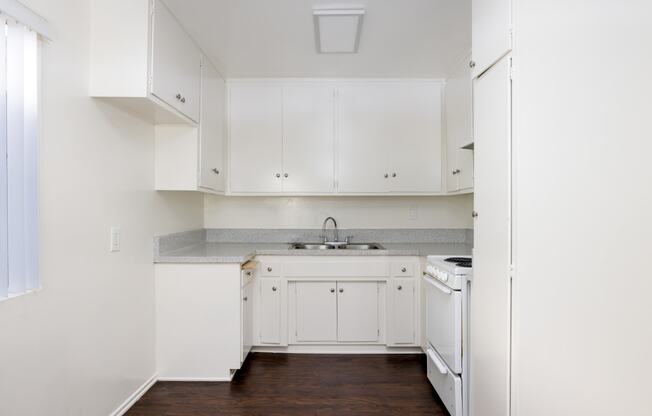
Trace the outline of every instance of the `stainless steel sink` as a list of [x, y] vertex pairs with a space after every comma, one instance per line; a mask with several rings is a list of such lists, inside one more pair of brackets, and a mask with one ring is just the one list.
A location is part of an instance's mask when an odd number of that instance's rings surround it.
[[290, 249], [297, 250], [382, 250], [385, 248], [379, 244], [374, 243], [356, 244], [345, 244], [335, 245], [316, 243], [294, 243], [290, 245]]

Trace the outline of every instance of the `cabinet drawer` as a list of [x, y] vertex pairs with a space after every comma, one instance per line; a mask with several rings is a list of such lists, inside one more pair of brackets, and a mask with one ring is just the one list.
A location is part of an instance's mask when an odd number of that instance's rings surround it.
[[414, 277], [414, 263], [411, 261], [407, 261], [405, 262], [396, 262], [392, 263], [392, 275], [395, 277], [405, 276], [406, 277]]
[[278, 277], [280, 276], [280, 272], [281, 266], [279, 263], [275, 263], [269, 262], [271, 263], [261, 263], [261, 268], [260, 275], [264, 277]]

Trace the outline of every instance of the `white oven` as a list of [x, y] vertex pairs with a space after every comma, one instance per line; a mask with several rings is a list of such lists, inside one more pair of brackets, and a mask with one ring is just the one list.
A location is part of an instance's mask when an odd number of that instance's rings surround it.
[[467, 335], [468, 321], [468, 299], [471, 276], [471, 257], [429, 256], [427, 266], [423, 277], [426, 302], [427, 375], [429, 379], [451, 416], [467, 416], [468, 402], [468, 345]]

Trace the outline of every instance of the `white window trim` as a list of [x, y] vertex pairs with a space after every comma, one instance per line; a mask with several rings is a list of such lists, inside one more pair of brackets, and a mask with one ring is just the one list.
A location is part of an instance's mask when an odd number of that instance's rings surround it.
[[53, 40], [51, 25], [43, 18], [21, 3], [16, 0], [0, 0], [0, 12], [12, 18], [28, 27], [32, 30], [36, 32], [42, 37], [49, 40]]

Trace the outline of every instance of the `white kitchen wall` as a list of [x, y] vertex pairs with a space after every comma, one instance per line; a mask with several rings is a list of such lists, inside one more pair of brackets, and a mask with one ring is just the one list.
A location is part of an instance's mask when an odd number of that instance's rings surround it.
[[[154, 281], [152, 258], [152, 235], [198, 228], [203, 224], [203, 197], [195, 194], [167, 194], [153, 192], [154, 160], [153, 126], [107, 104], [88, 97], [89, 59], [90, 0], [26, 0], [25, 4], [50, 21], [57, 39], [43, 46], [43, 125], [41, 139], [41, 278], [43, 289], [36, 293], [0, 302], [0, 415], [76, 416], [109, 415], [154, 373]], [[109, 228], [116, 225], [122, 229], [122, 250], [117, 253], [109, 253]]]
[[334, 216], [341, 228], [447, 228], [464, 229], [473, 227], [472, 217], [473, 195], [460, 195], [456, 196], [426, 197], [231, 197], [205, 196], [205, 227], [210, 228], [321, 228], [324, 219], [328, 216]]

